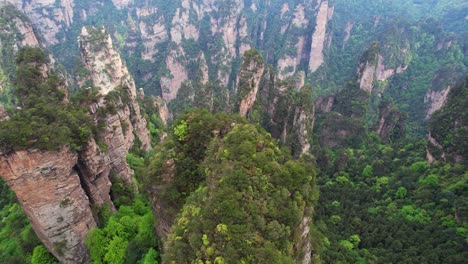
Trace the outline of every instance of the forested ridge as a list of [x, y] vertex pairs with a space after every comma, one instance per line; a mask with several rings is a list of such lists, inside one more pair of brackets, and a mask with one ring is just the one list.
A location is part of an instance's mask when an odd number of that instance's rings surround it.
[[[29, 9], [19, 11], [11, 4], [0, 4], [0, 169], [4, 174], [0, 180], [0, 263], [73, 263], [72, 258], [78, 256], [81, 263], [123, 264], [186, 263], [223, 264], [240, 263], [465, 263], [468, 258], [468, 132], [467, 21], [463, 14], [468, 7], [463, 0], [437, 1], [381, 1], [343, 0], [315, 1], [256, 0], [200, 1], [76, 1], [68, 10], [65, 1], [44, 7], [33, 0]], [[55, 157], [59, 152], [70, 156], [70, 167], [46, 159], [42, 165], [31, 157]], [[49, 34], [42, 32], [45, 23], [52, 27], [60, 17], [59, 26]], [[46, 187], [29, 184], [46, 180], [56, 185]], [[36, 216], [52, 224], [44, 231]], [[18, 182], [32, 189], [18, 191]], [[27, 201], [27, 191], [37, 196]], [[38, 21], [29, 21], [32, 13]]]

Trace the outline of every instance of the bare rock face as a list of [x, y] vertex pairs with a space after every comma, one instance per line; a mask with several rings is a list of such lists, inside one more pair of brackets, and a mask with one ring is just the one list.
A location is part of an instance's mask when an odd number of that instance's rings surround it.
[[141, 9], [137, 8], [136, 11], [137, 15], [140, 20], [138, 24], [139, 30], [141, 34], [141, 40], [145, 48], [141, 52], [142, 58], [150, 61], [154, 62], [153, 56], [157, 54], [158, 50], [155, 48], [156, 44], [161, 43], [167, 40], [168, 36], [164, 20], [164, 17], [160, 16], [152, 23], [148, 22], [146, 18], [152, 16], [156, 14], [158, 10], [155, 8], [147, 8]]
[[376, 75], [377, 69], [381, 56], [379, 55], [380, 49], [380, 44], [374, 41], [371, 45], [362, 56], [357, 72], [359, 87], [360, 89], [366, 91], [369, 95], [371, 92], [374, 84], [374, 80], [377, 80]]
[[199, 30], [190, 20], [190, 15], [191, 1], [187, 0], [183, 0], [181, 8], [177, 8], [176, 12], [173, 18], [171, 31], [170, 32], [172, 41], [179, 45], [183, 39], [189, 39], [198, 40], [199, 34]]
[[317, 110], [318, 111], [325, 113], [330, 112], [332, 109], [334, 102], [335, 98], [333, 96], [329, 96], [325, 97], [324, 96], [320, 96], [315, 103], [315, 107]]
[[307, 264], [312, 263], [312, 246], [310, 234], [310, 226], [312, 222], [312, 217], [307, 215], [311, 208], [306, 208], [304, 217], [303, 217], [300, 225], [296, 232], [300, 235], [296, 236], [299, 237], [294, 246], [296, 251], [297, 251], [298, 259], [296, 259], [296, 263]]
[[350, 21], [349, 20], [346, 24], [345, 29], [344, 28], [345, 35], [343, 41], [342, 49], [344, 49], [351, 35], [351, 31], [354, 25], [354, 23]]
[[296, 128], [298, 132], [297, 139], [299, 143], [300, 147], [300, 155], [302, 155], [309, 152], [311, 145], [309, 141], [309, 137], [311, 136], [314, 122], [314, 116], [304, 109], [300, 108], [296, 108], [295, 116], [293, 124], [295, 128]]
[[[380, 50], [380, 45], [377, 43], [373, 43], [369, 49], [365, 52], [362, 58], [357, 72], [360, 89], [365, 91], [371, 93], [374, 87], [374, 81], [385, 81], [395, 74], [401, 73], [407, 69], [407, 65], [400, 65], [395, 68], [390, 68], [385, 65], [385, 59]], [[378, 92], [383, 93], [383, 90]]]
[[166, 66], [169, 72], [169, 76], [161, 77], [160, 81], [162, 90], [162, 96], [164, 100], [168, 103], [176, 98], [178, 92], [183, 82], [188, 80], [188, 74], [186, 68], [179, 62], [178, 57], [184, 56], [183, 54], [183, 50], [179, 49], [173, 49], [170, 53], [166, 60]]
[[165, 125], [167, 125], [169, 120], [172, 118], [166, 103], [165, 102], [162, 98], [158, 96], [159, 97], [154, 97], [154, 103], [157, 108], [158, 108], [159, 116], [159, 117], [164, 124]]
[[113, 4], [115, 5], [118, 10], [123, 9], [130, 5], [130, 4], [134, 2], [133, 0], [112, 0]]
[[443, 107], [447, 99], [449, 93], [451, 89], [451, 86], [447, 86], [445, 89], [437, 91], [431, 89], [427, 91], [426, 96], [425, 94], [424, 102], [429, 105], [428, 106], [426, 114], [426, 120], [430, 118], [431, 117], [433, 113], [437, 111]]
[[62, 263], [88, 263], [89, 257], [84, 241], [87, 231], [96, 225], [90, 207], [89, 200], [80, 183], [80, 178], [74, 167], [77, 162], [77, 155], [65, 148], [60, 151], [54, 152], [36, 151], [38, 150], [18, 151], [0, 156], [0, 174], [14, 192], [31, 222], [34, 229], [43, 243]]
[[[146, 126], [146, 121], [141, 115], [139, 106], [136, 101], [137, 95], [135, 83], [121, 57], [113, 47], [112, 41], [108, 33], [103, 29], [97, 29], [90, 27], [83, 27], [79, 40], [82, 62], [90, 74], [90, 78], [95, 87], [99, 87], [99, 91], [103, 96], [119, 87], [123, 88], [121, 96], [128, 98], [128, 100], [123, 101], [121, 97], [117, 103], [120, 107], [117, 116], [111, 117], [107, 120], [108, 124], [116, 127], [120, 127], [120, 130], [125, 131], [121, 134], [128, 134], [126, 146], [128, 150], [133, 143], [132, 132], [135, 132], [142, 144], [142, 149], [147, 151], [150, 147], [149, 133]], [[103, 107], [102, 101], [94, 107]], [[121, 121], [119, 126], [117, 121]], [[130, 127], [126, 130], [127, 125]], [[110, 147], [115, 146], [113, 143]], [[120, 146], [120, 143], [115, 144]]]
[[363, 69], [360, 73], [359, 79], [359, 83], [360, 89], [365, 91], [369, 93], [371, 93], [373, 87], [373, 83], [375, 78], [376, 71], [376, 67], [371, 62], [367, 61], [365, 65], [364, 64]]
[[[278, 67], [277, 65], [278, 73], [278, 77], [282, 80], [288, 77], [292, 77], [296, 72], [297, 67], [300, 63], [305, 49], [305, 35], [300, 35], [295, 43], [292, 43], [293, 40], [289, 41], [289, 45], [293, 45], [296, 51], [296, 55], [294, 56], [286, 54], [278, 60]], [[303, 31], [308, 27], [309, 21], [307, 18], [305, 9], [304, 5], [300, 4], [296, 8], [290, 24], [290, 28], [291, 27], [298, 31]], [[287, 11], [289, 8], [287, 4], [283, 4], [282, 14]], [[282, 33], [284, 33], [287, 27], [287, 23], [286, 26], [282, 29]]]
[[201, 51], [199, 60], [200, 70], [200, 83], [205, 85], [206, 84], [209, 82], [209, 77], [208, 68], [205, 56], [203, 52], [202, 53]]
[[[113, 47], [112, 39], [111, 38], [104, 28], [96, 29], [92, 27], [83, 27], [79, 39], [79, 44], [82, 60], [86, 68], [90, 73], [90, 77], [93, 82], [94, 86], [99, 87], [99, 90], [102, 95], [106, 95], [120, 85], [127, 85], [132, 86], [132, 80], [127, 69], [119, 55]], [[136, 93], [136, 89], [132, 89], [132, 92]]]
[[254, 50], [250, 50], [244, 54], [244, 62], [243, 62], [239, 76], [238, 101], [239, 114], [245, 117], [251, 110], [256, 100], [259, 87], [260, 80], [264, 72], [265, 67], [263, 59], [258, 51]]
[[323, 64], [324, 60], [323, 50], [326, 37], [326, 32], [328, 21], [332, 18], [334, 8], [329, 6], [328, 1], [323, 1], [320, 5], [317, 15], [316, 21], [316, 25], [315, 30], [312, 36], [312, 40], [310, 56], [309, 61], [309, 71], [314, 72]]
[[73, 23], [73, 14], [74, 0], [61, 0], [57, 1], [53, 0], [6, 0], [14, 5], [19, 9], [23, 11], [39, 29], [43, 35], [47, 46], [56, 44], [60, 41], [57, 36], [58, 33], [62, 32]]
[[[27, 46], [35, 47], [40, 46], [33, 29], [31, 22], [27, 19], [23, 13], [14, 6], [8, 3], [0, 3], [0, 18], [4, 21], [0, 26], [0, 33], [1, 39], [5, 39], [10, 41], [0, 41], [0, 52], [5, 55], [0, 58], [0, 94], [10, 91], [12, 88], [13, 73], [11, 69], [15, 69], [14, 60], [16, 54], [20, 48]], [[7, 15], [7, 17], [3, 16]]]
[[81, 175], [82, 184], [86, 189], [90, 200], [92, 204], [100, 206], [107, 204], [113, 208], [113, 203], [110, 196], [111, 183], [109, 177], [112, 167], [110, 157], [101, 151], [101, 150], [92, 137], [79, 154], [78, 160], [76, 165]]

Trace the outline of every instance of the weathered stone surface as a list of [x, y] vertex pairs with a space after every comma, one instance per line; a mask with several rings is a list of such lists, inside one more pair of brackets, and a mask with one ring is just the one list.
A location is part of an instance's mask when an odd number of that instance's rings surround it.
[[376, 66], [371, 64], [368, 60], [365, 64], [360, 66], [364, 69], [360, 72], [359, 83], [360, 89], [365, 91], [369, 93], [371, 93], [376, 72]]
[[312, 36], [312, 40], [310, 56], [309, 61], [309, 71], [314, 72], [324, 63], [324, 56], [323, 52], [326, 35], [326, 31], [328, 22], [333, 14], [333, 7], [329, 7], [328, 2], [329, 1], [325, 1], [321, 3], [317, 13], [315, 30]]
[[[103, 95], [105, 95], [119, 87], [125, 88], [122, 91], [129, 100], [125, 102], [119, 97], [117, 115], [108, 116], [106, 121], [107, 125], [106, 131], [103, 135], [104, 141], [109, 146], [109, 153], [111, 160], [116, 166], [115, 170], [119, 171], [119, 174], [124, 171], [130, 171], [122, 165], [127, 161], [117, 161], [120, 159], [125, 159], [126, 154], [122, 154], [130, 149], [134, 141], [133, 131], [137, 135], [142, 144], [142, 149], [147, 150], [151, 147], [150, 144], [149, 132], [146, 126], [146, 120], [141, 116], [139, 104], [136, 101], [137, 94], [134, 80], [130, 75], [126, 66], [120, 56], [114, 48], [109, 34], [103, 29], [97, 29], [90, 27], [83, 27], [79, 40], [82, 62], [90, 73], [89, 77], [95, 86], [100, 88], [99, 92]], [[95, 109], [106, 106], [102, 100], [94, 106]], [[122, 123], [124, 127], [128, 125], [128, 129], [123, 128]]]
[[299, 143], [300, 147], [300, 151], [299, 156], [309, 152], [311, 145], [309, 139], [312, 133], [311, 128], [312, 130], [314, 122], [313, 109], [311, 113], [301, 108], [296, 108], [294, 120], [293, 124], [293, 128], [297, 129], [298, 133], [298, 137], [297, 139]]
[[77, 161], [77, 155], [65, 148], [56, 152], [50, 152], [34, 150], [18, 151], [0, 156], [0, 174], [14, 192], [31, 222], [34, 229], [43, 243], [63, 263], [87, 263], [89, 258], [84, 241], [87, 231], [96, 225], [90, 207], [89, 199], [81, 186], [79, 176], [74, 168]]
[[265, 66], [260, 54], [256, 53], [247, 55], [250, 57], [244, 56], [244, 61], [242, 65], [241, 70], [239, 74], [239, 88], [238, 93], [242, 93], [239, 97], [239, 114], [242, 116], [247, 116], [248, 112], [250, 112], [256, 100], [259, 87], [260, 80], [264, 72]]
[[53, 45], [59, 43], [57, 36], [58, 32], [62, 32], [73, 23], [74, 17], [73, 6], [74, 8], [74, 0], [61, 0], [57, 1], [53, 0], [6, 0], [15, 5], [18, 9], [23, 11], [31, 20], [36, 27], [38, 27], [42, 34], [47, 45]]
[[111, 161], [108, 155], [100, 150], [93, 138], [91, 138], [80, 153], [77, 164], [81, 177], [82, 183], [86, 189], [89, 197], [92, 204], [100, 206], [107, 204], [113, 207], [113, 203], [109, 194], [110, 194], [111, 183], [109, 177], [111, 170]]
[[188, 74], [185, 66], [180, 63], [177, 58], [183, 56], [183, 52], [180, 48], [175, 50], [172, 50], [166, 60], [166, 66], [169, 72], [169, 76], [161, 77], [160, 81], [162, 90], [162, 96], [164, 100], [168, 103], [176, 98], [178, 92], [183, 82], [188, 80]]
[[431, 89], [427, 91], [426, 95], [425, 96], [424, 101], [428, 106], [426, 114], [426, 120], [430, 118], [434, 112], [435, 112], [443, 107], [447, 99], [449, 93], [451, 89], [450, 85], [444, 89], [437, 91]]

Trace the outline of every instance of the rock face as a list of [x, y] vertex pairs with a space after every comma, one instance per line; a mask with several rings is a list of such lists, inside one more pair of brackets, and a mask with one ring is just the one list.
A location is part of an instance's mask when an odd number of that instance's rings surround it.
[[256, 100], [260, 82], [262, 76], [265, 68], [263, 59], [258, 51], [254, 50], [251, 50], [245, 53], [243, 62], [239, 76], [238, 101], [238, 105], [239, 115], [246, 117], [251, 110]]
[[[464, 79], [460, 81], [451, 88], [446, 100], [440, 110], [433, 113], [428, 122], [429, 131], [427, 139], [427, 148], [426, 146], [427, 159], [430, 163], [441, 160], [459, 163], [466, 161], [468, 156], [468, 141], [466, 140], [468, 135], [468, 120], [466, 116], [468, 115], [468, 103], [466, 99], [468, 92], [468, 77], [465, 72]], [[433, 89], [441, 85], [436, 85], [432, 84]], [[444, 82], [439, 82], [439, 84], [444, 84]]]
[[293, 127], [297, 129], [297, 139], [300, 146], [300, 155], [302, 155], [309, 152], [311, 145], [308, 138], [312, 136], [312, 130], [314, 122], [313, 109], [309, 109], [297, 108], [295, 112]]
[[[91, 79], [95, 87], [99, 87], [99, 91], [102, 95], [106, 95], [120, 85], [128, 85], [132, 86], [132, 80], [125, 65], [121, 59], [119, 54], [114, 50], [112, 40], [109, 34], [103, 29], [105, 28], [96, 29], [92, 27], [83, 27], [79, 39], [79, 44], [82, 60], [84, 65], [90, 74], [89, 78]], [[132, 89], [131, 91], [136, 94], [136, 89]]]
[[58, 33], [65, 32], [69, 26], [73, 23], [74, 16], [73, 10], [74, 4], [74, 0], [61, 0], [57, 1], [53, 0], [6, 0], [15, 5], [18, 9], [23, 11], [39, 29], [43, 35], [46, 45], [53, 45], [59, 43]]
[[393, 107], [393, 103], [382, 103], [379, 108], [380, 112], [380, 116], [378, 124], [375, 130], [378, 136], [379, 135], [383, 142], [388, 142], [390, 138], [396, 138], [400, 136], [404, 133], [404, 123], [406, 118], [404, 114]]
[[[306, 32], [309, 22], [306, 15], [306, 10], [303, 4], [299, 4], [296, 8], [290, 22], [288, 28], [287, 24], [282, 28], [281, 33], [285, 33], [289, 27], [289, 31], [293, 31], [300, 32], [296, 40], [292, 38], [288, 40], [288, 45], [293, 46], [296, 52], [295, 57], [291, 54], [286, 54], [278, 60], [278, 77], [282, 80], [295, 74], [298, 67], [304, 55], [305, 45]], [[289, 8], [286, 2], [283, 6], [283, 10], [282, 12], [284, 19], [288, 18], [284, 14]]]
[[[380, 43], [373, 43], [369, 49], [365, 52], [362, 58], [357, 72], [358, 76], [358, 80], [360, 89], [365, 91], [371, 93], [375, 85], [374, 85], [376, 81], [385, 81], [389, 78], [395, 74], [401, 73], [407, 69], [408, 66], [400, 65], [394, 69], [390, 68], [389, 70], [385, 64], [385, 59], [380, 52]], [[384, 91], [379, 91], [380, 95]]]
[[84, 241], [87, 231], [96, 225], [91, 211], [89, 199], [81, 185], [79, 175], [75, 168], [77, 161], [77, 155], [66, 149], [56, 152], [46, 152], [34, 150], [24, 151], [19, 151], [0, 156], [0, 174], [14, 192], [31, 222], [34, 229], [43, 243], [62, 263], [87, 263], [89, 259]]
[[[89, 257], [84, 241], [88, 230], [96, 225], [98, 219], [92, 213], [92, 209], [107, 205], [114, 208], [110, 195], [111, 181], [109, 176], [114, 175], [122, 179], [128, 184], [132, 184], [133, 173], [126, 161], [126, 156], [138, 137], [142, 149], [147, 150], [151, 147], [146, 121], [142, 116], [137, 102], [135, 85], [120, 57], [114, 49], [110, 37], [105, 31], [92, 28], [84, 28], [80, 37], [80, 46], [84, 66], [89, 73], [89, 81], [97, 88], [100, 95], [97, 102], [82, 106], [89, 108], [89, 113], [98, 126], [103, 126], [97, 138], [90, 138], [79, 153], [74, 153], [65, 148], [57, 152], [32, 150], [16, 151], [9, 153], [0, 153], [0, 174], [15, 193], [23, 207], [37, 234], [50, 251], [63, 263], [89, 263]], [[41, 68], [44, 78], [47, 78], [52, 67], [44, 64]], [[92, 93], [92, 88], [87, 88], [85, 92]]]
[[[102, 97], [90, 107], [90, 114], [94, 116], [95, 122], [103, 124], [104, 130], [100, 134], [100, 141], [107, 146], [107, 150], [97, 147], [95, 142], [91, 141], [88, 145], [82, 159], [86, 163], [109, 164], [100, 168], [91, 169], [93, 181], [108, 182], [110, 172], [131, 185], [133, 173], [127, 163], [126, 158], [129, 150], [133, 145], [137, 135], [143, 150], [148, 150], [150, 146], [150, 140], [146, 120], [142, 117], [139, 106], [136, 100], [136, 91], [135, 84], [118, 53], [114, 50], [111, 38], [104, 29], [83, 28], [79, 39], [82, 61], [89, 74], [90, 79], [101, 95], [107, 95], [111, 92], [117, 92], [117, 96], [112, 98]], [[106, 108], [111, 104], [116, 108], [115, 112], [110, 112], [103, 117], [99, 116], [99, 112], [107, 112]], [[108, 154], [104, 155], [96, 155], [100, 151]], [[101, 175], [101, 179], [95, 175]]]
[[324, 63], [324, 57], [323, 53], [326, 36], [326, 31], [328, 22], [331, 18], [333, 16], [334, 8], [329, 6], [328, 1], [323, 1], [320, 5], [317, 16], [316, 21], [316, 25], [315, 30], [312, 37], [311, 49], [309, 61], [309, 71], [314, 72]]
[[309, 216], [309, 211], [311, 211], [311, 208], [306, 208], [305, 211], [304, 216], [298, 229], [296, 232], [299, 234], [300, 239], [295, 243], [294, 247], [297, 252], [298, 258], [296, 259], [296, 263], [307, 264], [312, 263], [312, 247], [310, 233], [310, 226], [312, 223], [312, 217]]
[[426, 114], [426, 120], [430, 118], [431, 117], [433, 113], [437, 111], [443, 107], [447, 99], [449, 93], [451, 89], [451, 86], [448, 86], [444, 89], [439, 91], [429, 90], [427, 92], [425, 96], [424, 101], [428, 106]]
[[166, 66], [169, 72], [169, 76], [161, 77], [162, 98], [168, 103], [176, 98], [178, 92], [183, 82], [187, 81], [188, 77], [188, 74], [185, 67], [179, 62], [177, 58], [182, 55], [183, 51], [179, 49], [172, 51], [166, 60]]
[[31, 23], [26, 16], [10, 4], [0, 3], [0, 18], [4, 21], [0, 25], [0, 39], [9, 41], [0, 41], [0, 51], [3, 55], [0, 59], [0, 94], [9, 93], [12, 89], [12, 85], [11, 81], [14, 75], [15, 67], [14, 63], [16, 54], [19, 49], [26, 46], [31, 46], [36, 47], [40, 45], [35, 34]]

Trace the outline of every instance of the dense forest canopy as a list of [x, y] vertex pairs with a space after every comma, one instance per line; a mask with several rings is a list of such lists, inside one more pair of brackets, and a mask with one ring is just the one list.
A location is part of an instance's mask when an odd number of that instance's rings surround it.
[[[297, 1], [287, 0], [73, 1], [57, 1], [51, 4], [33, 0], [0, 3], [0, 167], [0, 244], [0, 263], [72, 263], [68, 257], [79, 255], [80, 263], [139, 264], [170, 263], [466, 263], [468, 232], [468, 70], [468, 3], [463, 0], [339, 0]], [[66, 164], [37, 164], [29, 157], [68, 152], [74, 161], [64, 169], [65, 181], [54, 173]], [[44, 180], [56, 184], [31, 199], [18, 183], [28, 184]], [[39, 215], [63, 229], [49, 232], [36, 220]], [[64, 190], [65, 196], [52, 202], [48, 199]], [[82, 248], [74, 254], [68, 244]], [[66, 220], [59, 212], [71, 212]], [[79, 214], [71, 211], [77, 205]]]

